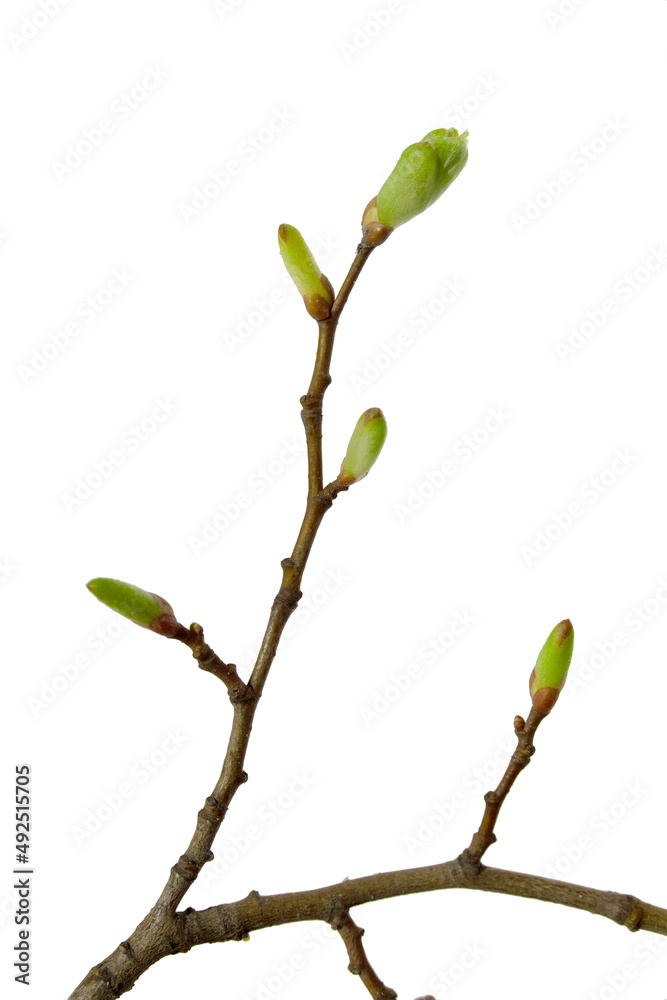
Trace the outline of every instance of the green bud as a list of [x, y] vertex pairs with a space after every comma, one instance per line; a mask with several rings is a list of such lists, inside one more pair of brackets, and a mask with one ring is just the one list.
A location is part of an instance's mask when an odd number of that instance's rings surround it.
[[468, 135], [467, 131], [459, 135], [456, 129], [442, 129], [434, 130], [427, 134], [422, 141], [431, 143], [438, 154], [440, 168], [435, 191], [431, 204], [441, 196], [458, 176], [468, 161], [468, 150], [467, 145]]
[[573, 652], [574, 632], [570, 619], [562, 621], [553, 629], [541, 650], [530, 678], [530, 691], [535, 711], [546, 716], [554, 706], [565, 683]]
[[376, 216], [379, 223], [392, 229], [405, 223], [428, 208], [440, 197], [462, 170], [468, 159], [467, 141], [468, 133], [459, 134], [456, 129], [436, 129], [426, 135], [422, 141], [405, 148], [395, 167], [377, 195]]
[[280, 253], [288, 271], [303, 299], [309, 314], [318, 321], [328, 318], [335, 296], [330, 282], [322, 273], [313, 255], [299, 231], [293, 226], [282, 224], [278, 230]]
[[96, 578], [87, 584], [88, 589], [105, 605], [135, 623], [167, 637], [172, 637], [178, 629], [178, 624], [171, 607], [163, 598], [127, 583], [108, 578]]
[[383, 413], [379, 408], [370, 408], [363, 413], [357, 423], [350, 439], [345, 457], [341, 465], [341, 470], [337, 480], [344, 486], [349, 486], [365, 477], [375, 462], [379, 455], [386, 438], [387, 426]]

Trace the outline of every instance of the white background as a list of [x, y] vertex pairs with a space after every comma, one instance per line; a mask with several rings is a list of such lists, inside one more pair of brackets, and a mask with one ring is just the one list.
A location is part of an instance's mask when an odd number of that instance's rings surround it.
[[[341, 321], [325, 408], [325, 468], [332, 479], [360, 411], [379, 404], [389, 420], [388, 444], [370, 477], [335, 502], [305, 573], [303, 609], [278, 656], [257, 716], [243, 786], [216, 843], [217, 860], [183, 903], [197, 908], [246, 896], [324, 885], [346, 877], [454, 858], [467, 844], [512, 743], [512, 716], [529, 711], [527, 683], [538, 650], [554, 624], [569, 615], [577, 632], [571, 681], [537, 740], [537, 754], [504, 808], [487, 863], [634, 894], [667, 906], [667, 884], [660, 854], [667, 811], [663, 740], [667, 622], [665, 430], [664, 4], [558, 1], [309, 3], [304, 0], [178, 3], [5, 0], [3, 5], [1, 270], [6, 358], [1, 377], [6, 475], [0, 548], [4, 654], [3, 792], [0, 885], [1, 979], [23, 997], [13, 978], [13, 769], [24, 760], [33, 766], [33, 999], [62, 997], [137, 925], [190, 838], [197, 810], [215, 783], [231, 718], [225, 692], [180, 646], [115, 619], [84, 588], [91, 576], [116, 576], [165, 595], [183, 622], [201, 621], [214, 648], [247, 675], [302, 514], [306, 468], [298, 399], [308, 384], [317, 332], [282, 271], [275, 229], [287, 221], [329, 252], [323, 269], [338, 288], [359, 240], [359, 217], [405, 147], [436, 127], [470, 128], [470, 164], [436, 207], [397, 231], [371, 258]], [[665, 998], [665, 941], [583, 913], [532, 901], [458, 891], [384, 902], [355, 910], [374, 967], [402, 998], [506, 996], [519, 985], [541, 999]], [[137, 1000], [203, 994], [233, 998], [364, 996], [339, 940], [306, 923], [253, 934], [250, 943], [203, 948], [159, 962], [135, 987]], [[470, 623], [456, 640], [449, 631], [456, 615]], [[451, 460], [455, 475], [434, 475]]]

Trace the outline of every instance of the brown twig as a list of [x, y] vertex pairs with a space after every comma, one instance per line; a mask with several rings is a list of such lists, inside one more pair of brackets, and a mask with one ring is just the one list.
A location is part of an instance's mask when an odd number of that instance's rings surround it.
[[373, 248], [360, 244], [350, 269], [333, 303], [329, 317], [319, 322], [319, 334], [316, 360], [312, 378], [307, 393], [301, 397], [302, 416], [307, 438], [309, 498], [314, 497], [322, 488], [323, 483], [322, 438], [322, 410], [324, 393], [331, 382], [330, 367], [336, 330], [339, 318], [360, 273]]
[[470, 875], [458, 858], [442, 864], [364, 876], [321, 888], [268, 896], [252, 891], [245, 899], [200, 910], [190, 909], [174, 914], [167, 933], [163, 931], [152, 938], [152, 947], [148, 947], [147, 927], [135, 946], [132, 941], [124, 942], [109, 960], [96, 968], [73, 993], [71, 1000], [111, 1000], [126, 991], [146, 969], [166, 955], [188, 951], [194, 946], [242, 939], [253, 931], [296, 922], [318, 920], [330, 923], [342, 912], [364, 903], [418, 893], [453, 888], [479, 890], [551, 902], [603, 916], [631, 931], [643, 930], [667, 936], [667, 910], [626, 894], [600, 890], [532, 875], [481, 866], [476, 874]]
[[235, 663], [226, 664], [206, 643], [202, 626], [194, 622], [189, 629], [180, 624], [177, 632], [172, 638], [179, 640], [189, 647], [200, 668], [219, 678], [226, 686], [232, 703], [241, 700], [250, 695], [251, 691], [238, 675]]
[[331, 919], [331, 927], [340, 934], [348, 953], [349, 961], [348, 969], [354, 975], [358, 975], [372, 997], [376, 1000], [396, 1000], [397, 993], [382, 982], [375, 972], [368, 959], [362, 941], [364, 930], [357, 925], [351, 917], [348, 910], [343, 908]]
[[514, 720], [514, 726], [517, 737], [517, 747], [511, 757], [506, 770], [497, 788], [486, 793], [484, 797], [486, 808], [479, 829], [475, 832], [470, 845], [461, 855], [462, 865], [470, 866], [472, 871], [479, 866], [482, 857], [488, 848], [496, 841], [495, 826], [500, 810], [517, 777], [528, 764], [535, 751], [533, 739], [538, 726], [545, 716], [532, 709], [526, 721], [522, 717], [517, 715]]
[[309, 489], [306, 510], [292, 555], [282, 561], [283, 579], [274, 601], [255, 665], [248, 684], [244, 685], [232, 665], [224, 663], [204, 642], [201, 627], [184, 628], [175, 636], [188, 645], [201, 666], [218, 676], [226, 684], [233, 706], [232, 727], [221, 772], [213, 791], [198, 814], [195, 830], [187, 849], [172, 868], [167, 882], [154, 906], [126, 941], [101, 963], [93, 967], [69, 1000], [110, 1000], [129, 990], [141, 973], [163, 954], [181, 950], [182, 941], [176, 911], [186, 892], [205, 864], [212, 859], [212, 845], [235, 792], [248, 778], [243, 766], [256, 709], [284, 629], [301, 596], [300, 586], [306, 563], [321, 521], [338, 493], [346, 489], [336, 480], [322, 489], [322, 463], [321, 432], [323, 395], [332, 380], [329, 371], [336, 327], [342, 310], [372, 248], [360, 246], [327, 320], [321, 322], [317, 354], [309, 389], [302, 401], [307, 443]]
[[321, 888], [268, 896], [253, 892], [242, 900], [197, 911], [187, 909], [182, 915], [184, 936], [190, 947], [196, 944], [238, 940], [252, 931], [298, 921], [321, 920], [330, 923], [338, 913], [369, 902], [442, 889], [470, 889], [535, 899], [567, 906], [605, 917], [631, 931], [643, 930], [667, 936], [667, 910], [626, 894], [596, 889], [533, 875], [486, 867], [473, 877], [464, 871], [458, 858], [441, 864], [369, 875]]

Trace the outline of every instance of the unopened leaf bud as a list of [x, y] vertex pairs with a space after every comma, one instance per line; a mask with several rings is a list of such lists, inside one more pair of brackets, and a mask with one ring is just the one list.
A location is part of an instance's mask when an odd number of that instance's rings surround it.
[[167, 601], [153, 593], [147, 592], [133, 585], [109, 578], [95, 578], [87, 584], [88, 589], [105, 605], [135, 623], [166, 637], [173, 637], [179, 627], [172, 608]]
[[468, 132], [460, 133], [453, 129], [437, 129], [427, 134], [421, 142], [412, 144], [403, 151], [394, 169], [381, 188], [377, 196], [376, 209], [377, 222], [392, 229], [403, 224], [430, 207], [445, 191], [465, 166], [468, 156], [467, 142]]
[[534, 710], [542, 715], [547, 715], [554, 706], [565, 683], [573, 652], [574, 633], [571, 621], [567, 619], [560, 622], [551, 632], [540, 652], [530, 678], [530, 691]]
[[385, 441], [387, 432], [387, 425], [382, 411], [377, 407], [366, 410], [359, 418], [349, 442], [346, 454], [341, 465], [338, 481], [345, 486], [349, 486], [365, 477], [377, 459]]
[[280, 252], [288, 272], [303, 298], [307, 310], [312, 317], [319, 321], [328, 318], [335, 298], [334, 291], [330, 282], [322, 273], [313, 255], [299, 231], [291, 225], [281, 224], [278, 230]]

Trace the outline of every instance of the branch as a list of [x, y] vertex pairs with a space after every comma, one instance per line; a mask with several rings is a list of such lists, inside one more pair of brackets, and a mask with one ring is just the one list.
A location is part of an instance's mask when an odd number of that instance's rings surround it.
[[301, 397], [302, 411], [302, 420], [306, 431], [308, 462], [309, 497], [310, 499], [322, 489], [323, 482], [322, 441], [322, 408], [324, 394], [331, 382], [330, 367], [336, 329], [342, 311], [367, 259], [374, 248], [360, 243], [350, 269], [333, 303], [329, 317], [319, 322], [319, 335], [316, 361], [308, 392]]
[[383, 443], [387, 425], [379, 409], [366, 410], [356, 426], [338, 478], [324, 486], [322, 446], [323, 397], [331, 381], [330, 369], [337, 323], [372, 248], [382, 243], [395, 228], [421, 212], [439, 197], [463, 168], [467, 159], [466, 136], [439, 128], [405, 150], [393, 172], [364, 212], [362, 241], [337, 297], [297, 230], [285, 224], [279, 228], [281, 255], [319, 329], [316, 359], [308, 390], [301, 400], [308, 455], [308, 487], [306, 508], [292, 555], [282, 560], [282, 581], [272, 605], [261, 646], [248, 684], [239, 677], [235, 665], [223, 662], [205, 641], [202, 627], [195, 623], [188, 629], [176, 621], [171, 606], [157, 595], [112, 579], [98, 578], [87, 585], [97, 597], [137, 624], [188, 645], [200, 668], [217, 676], [225, 685], [234, 710], [231, 731], [219, 779], [200, 811], [190, 844], [173, 867], [157, 902], [128, 939], [88, 973], [69, 1000], [113, 1000], [131, 988], [142, 973], [168, 954], [187, 952], [195, 945], [244, 939], [254, 930], [301, 921], [322, 920], [338, 931], [348, 951], [350, 972], [359, 976], [374, 1000], [395, 1000], [396, 995], [375, 973], [362, 946], [363, 931], [350, 916], [350, 908], [381, 899], [449, 888], [464, 888], [544, 900], [602, 915], [634, 932], [641, 929], [667, 936], [667, 911], [630, 895], [594, 889], [536, 876], [486, 867], [480, 860], [496, 839], [495, 828], [502, 806], [516, 779], [534, 754], [533, 739], [538, 726], [554, 705], [565, 680], [572, 653], [573, 631], [568, 618], [558, 624], [544, 645], [529, 682], [534, 705], [527, 720], [516, 716], [517, 747], [496, 790], [485, 793], [485, 813], [469, 847], [456, 859], [441, 864], [366, 876], [317, 889], [267, 896], [252, 891], [245, 899], [197, 911], [177, 909], [188, 889], [212, 855], [211, 846], [238, 787], [247, 780], [244, 763], [255, 713], [285, 626], [300, 599], [302, 576], [320, 524], [338, 494], [367, 473]]
[[379, 978], [372, 967], [367, 957], [361, 940], [364, 932], [352, 919], [347, 909], [343, 908], [339, 914], [332, 919], [331, 924], [332, 928], [338, 931], [346, 947], [350, 961], [348, 967], [349, 971], [354, 975], [359, 975], [371, 996], [376, 1000], [396, 1000], [397, 996], [396, 992], [384, 984]]
[[224, 663], [204, 640], [204, 633], [201, 625], [193, 623], [189, 629], [179, 624], [177, 632], [173, 637], [189, 647], [200, 668], [218, 677], [226, 686], [232, 703], [243, 700], [251, 694], [251, 689], [242, 681], [237, 672], [236, 665]]
[[372, 248], [361, 245], [358, 249], [348, 274], [326, 320], [321, 321], [317, 354], [309, 390], [302, 400], [304, 423], [307, 437], [309, 490], [305, 514], [292, 554], [282, 561], [283, 579], [275, 598], [255, 665], [247, 686], [240, 680], [233, 665], [224, 663], [204, 642], [202, 628], [195, 623], [189, 630], [180, 624], [171, 635], [188, 645], [202, 668], [214, 673], [226, 684], [234, 712], [229, 740], [221, 772], [215, 787], [198, 814], [195, 830], [189, 845], [171, 870], [169, 878], [156, 903], [132, 934], [106, 959], [92, 969], [71, 995], [70, 1000], [110, 1000], [130, 989], [138, 977], [159, 957], [183, 950], [183, 941], [176, 911], [188, 889], [206, 863], [212, 859], [213, 842], [237, 789], [247, 780], [244, 763], [255, 712], [284, 629], [301, 596], [300, 586], [305, 566], [322, 519], [338, 494], [348, 488], [336, 480], [322, 489], [322, 465], [321, 432], [323, 395], [331, 381], [329, 370], [336, 327], [342, 310]]
[[514, 720], [514, 727], [518, 740], [516, 749], [511, 757], [505, 772], [497, 788], [486, 793], [484, 797], [486, 808], [478, 831], [474, 834], [470, 846], [463, 852], [462, 861], [474, 869], [478, 865], [484, 853], [497, 839], [494, 831], [496, 822], [501, 808], [518, 775], [529, 763], [535, 751], [533, 738], [538, 727], [546, 716], [531, 709], [527, 721], [517, 714]]
[[198, 911], [190, 909], [179, 915], [188, 948], [199, 944], [238, 940], [255, 930], [299, 921], [320, 920], [333, 924], [338, 915], [352, 907], [379, 900], [418, 893], [451, 888], [479, 890], [552, 902], [606, 917], [631, 931], [643, 930], [667, 936], [667, 910], [626, 894], [596, 889], [533, 875], [482, 866], [478, 874], [471, 876], [458, 858], [441, 864], [347, 879], [335, 885], [305, 891], [265, 896], [253, 891], [243, 900]]
[[[626, 894], [600, 890], [532, 875], [481, 866], [478, 873], [471, 875], [467, 866], [458, 858], [442, 864], [371, 875], [312, 890], [264, 896], [254, 891], [242, 900], [197, 911], [191, 908], [174, 915], [165, 932], [151, 934], [151, 914], [145, 919], [135, 933], [137, 943], [123, 942], [112, 956], [94, 969], [71, 996], [70, 1000], [113, 1000], [130, 988], [139, 976], [158, 960], [170, 954], [188, 951], [196, 945], [244, 939], [253, 931], [296, 922], [320, 920], [333, 925], [340, 915], [352, 907], [382, 899], [450, 888], [479, 890], [552, 902], [603, 916], [633, 932], [641, 930], [667, 936], [667, 910]], [[153, 919], [160, 919], [159, 911]]]

